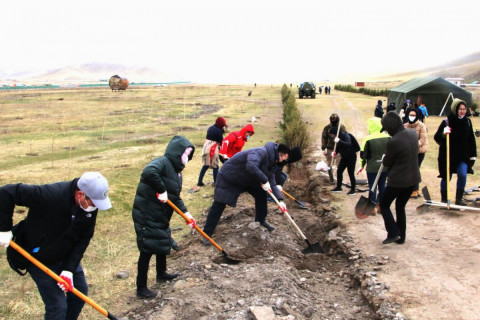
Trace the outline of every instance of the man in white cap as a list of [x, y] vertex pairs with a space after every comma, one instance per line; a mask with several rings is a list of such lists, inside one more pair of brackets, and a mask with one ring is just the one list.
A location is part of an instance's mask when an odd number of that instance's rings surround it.
[[[34, 265], [29, 262], [20, 268], [21, 262], [10, 246], [7, 250], [7, 258], [12, 268], [20, 273], [18, 269], [26, 269], [36, 283], [45, 305], [45, 319], [77, 319], [84, 305], [84, 301], [75, 296], [71, 291], [74, 287], [87, 296], [88, 288], [83, 270], [80, 262], [93, 236], [98, 210], [106, 210], [111, 208], [111, 204], [108, 194], [109, 189], [107, 179], [97, 172], [86, 172], [82, 176], [71, 181], [41, 185], [11, 184], [0, 187], [0, 244], [7, 248], [12, 239], [33, 256], [57, 274], [68, 283], [68, 287], [56, 281]], [[27, 218], [14, 227], [12, 221], [14, 210], [16, 205], [29, 208]]]

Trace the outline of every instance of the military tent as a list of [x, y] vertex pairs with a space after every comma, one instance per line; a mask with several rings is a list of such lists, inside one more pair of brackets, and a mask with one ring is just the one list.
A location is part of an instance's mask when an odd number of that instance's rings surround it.
[[467, 106], [471, 106], [472, 102], [472, 93], [440, 77], [428, 76], [430, 77], [415, 78], [389, 90], [388, 99], [388, 104], [394, 101], [398, 112], [406, 101], [406, 100], [410, 100], [411, 104], [424, 102], [430, 115], [439, 115], [446, 102], [448, 97], [450, 96], [449, 100], [443, 114], [448, 114], [451, 102], [452, 101], [450, 94], [452, 94], [454, 98], [459, 98], [463, 100], [467, 103]]

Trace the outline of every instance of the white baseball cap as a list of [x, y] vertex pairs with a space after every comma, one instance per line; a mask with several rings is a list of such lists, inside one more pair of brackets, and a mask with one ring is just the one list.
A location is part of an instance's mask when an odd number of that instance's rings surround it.
[[110, 200], [108, 197], [109, 188], [107, 179], [103, 175], [98, 172], [85, 172], [78, 181], [77, 185], [80, 190], [84, 192], [87, 197], [90, 198], [94, 205], [100, 210], [109, 210], [112, 206]]

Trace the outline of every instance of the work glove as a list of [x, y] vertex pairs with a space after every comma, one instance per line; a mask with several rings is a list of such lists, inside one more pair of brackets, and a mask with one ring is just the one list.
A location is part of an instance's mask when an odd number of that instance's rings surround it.
[[357, 171], [356, 174], [357, 175], [362, 172], [364, 167], [360, 167]]
[[219, 158], [222, 163], [225, 163], [228, 159], [229, 158], [225, 155], [219, 155]]
[[262, 189], [266, 191], [266, 192], [270, 192], [270, 193], [272, 192], [271, 187], [269, 182], [268, 181], [264, 184], [261, 184]]
[[341, 140], [337, 137], [335, 137], [334, 142], [337, 143]]
[[64, 271], [61, 272], [60, 277], [61, 278], [67, 282], [68, 286], [67, 288], [65, 285], [65, 283], [59, 282], [56, 284], [66, 293], [73, 290], [73, 276], [72, 272], [64, 270]]
[[469, 162], [469, 166], [472, 167], [474, 166], [476, 159], [476, 157], [470, 157]]
[[281, 192], [283, 189], [281, 185], [276, 185], [277, 189]]
[[283, 201], [279, 201], [279, 208], [282, 213], [283, 213], [287, 212], [287, 208], [284, 202]]
[[184, 215], [190, 219], [190, 222], [188, 222], [186, 221], [187, 226], [191, 228], [191, 229], [195, 227], [196, 226], [196, 222], [192, 215], [188, 212], [185, 212]]
[[446, 126], [443, 130], [443, 134], [446, 135], [451, 133], [451, 128], [448, 126]]
[[159, 200], [163, 203], [166, 203], [168, 199], [168, 195], [166, 191], [160, 194], [158, 192], [156, 195], [158, 199]]
[[333, 157], [337, 156], [336, 155], [336, 152], [332, 152], [331, 155]]
[[9, 242], [12, 240], [13, 236], [12, 232], [11, 231], [7, 231], [5, 232], [0, 232], [0, 245], [4, 246], [6, 249], [9, 245]]

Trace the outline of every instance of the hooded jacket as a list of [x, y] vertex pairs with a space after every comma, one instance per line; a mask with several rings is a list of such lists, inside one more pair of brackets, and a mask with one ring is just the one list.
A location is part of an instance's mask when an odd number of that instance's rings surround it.
[[382, 105], [382, 100], [378, 100], [374, 113], [374, 116], [380, 118], [382, 118], [384, 113], [384, 111]]
[[166, 149], [164, 156], [159, 157], [150, 162], [143, 170], [137, 189], [132, 210], [132, 216], [137, 237], [137, 245], [140, 251], [155, 254], [169, 254], [171, 246], [171, 231], [169, 225], [170, 220], [174, 210], [166, 203], [159, 201], [156, 194], [167, 191], [168, 199], [178, 207], [183, 213], [188, 211], [180, 195], [182, 188], [182, 177], [181, 172], [185, 166], [180, 159], [182, 155], [189, 146], [193, 149], [189, 157], [190, 161], [193, 156], [195, 149], [193, 145], [189, 140], [182, 136], [175, 136], [169, 143]]
[[[373, 117], [375, 118], [370, 118], [367, 122], [367, 126], [369, 135], [363, 138], [360, 152], [361, 162], [362, 168], [367, 163], [366, 172], [373, 173], [377, 173], [379, 169], [380, 165], [379, 159], [380, 161], [383, 155], [386, 151], [386, 147], [387, 143], [390, 139], [390, 136], [384, 132], [380, 132], [382, 128], [381, 122], [379, 118]], [[384, 167], [383, 172], [388, 171], [388, 168]]]
[[458, 118], [458, 109], [461, 103], [466, 105], [464, 101], [456, 98], [452, 103], [451, 108], [451, 112], [446, 119], [442, 121], [437, 131], [434, 136], [435, 141], [439, 146], [438, 160], [439, 172], [441, 178], [446, 180], [446, 137], [443, 133], [443, 130], [447, 125], [451, 127], [449, 152], [450, 158], [450, 167], [451, 173], [455, 173], [457, 167], [460, 162], [464, 162], [467, 163], [468, 169], [468, 173], [473, 174], [473, 169], [474, 161], [469, 158], [477, 156], [476, 144], [471, 121], [468, 117], [469, 113], [467, 108], [467, 114], [461, 119]]
[[[428, 148], [428, 140], [426, 127], [424, 123], [420, 121], [419, 113], [421, 113], [421, 111], [417, 109], [411, 109], [407, 115], [407, 121], [404, 126], [408, 129], [412, 129], [416, 132], [418, 139], [419, 153], [422, 154], [427, 152]], [[410, 121], [408, 118], [410, 113], [410, 112], [414, 111], [416, 114], [414, 121]]]
[[413, 130], [406, 130], [398, 114], [390, 112], [383, 117], [381, 122], [383, 127], [381, 131], [386, 130], [392, 138], [388, 141], [385, 156], [382, 163], [389, 169], [387, 184], [390, 187], [403, 188], [413, 186], [421, 182], [421, 178], [418, 163], [418, 138], [416, 134]]
[[225, 203], [230, 206], [235, 207], [240, 194], [250, 188], [260, 187], [268, 181], [272, 188], [273, 193], [278, 200], [283, 200], [282, 193], [276, 188], [275, 172], [277, 168], [277, 162], [279, 158], [278, 151], [278, 144], [269, 141], [265, 146], [254, 148], [239, 152], [224, 164], [221, 168], [218, 174], [215, 189], [214, 200], [221, 203]]
[[219, 153], [221, 155], [225, 158], [230, 158], [234, 156], [234, 155], [242, 150], [245, 143], [247, 141], [246, 134], [249, 131], [254, 133], [254, 128], [252, 124], [248, 124], [239, 131], [232, 132], [223, 139]]

